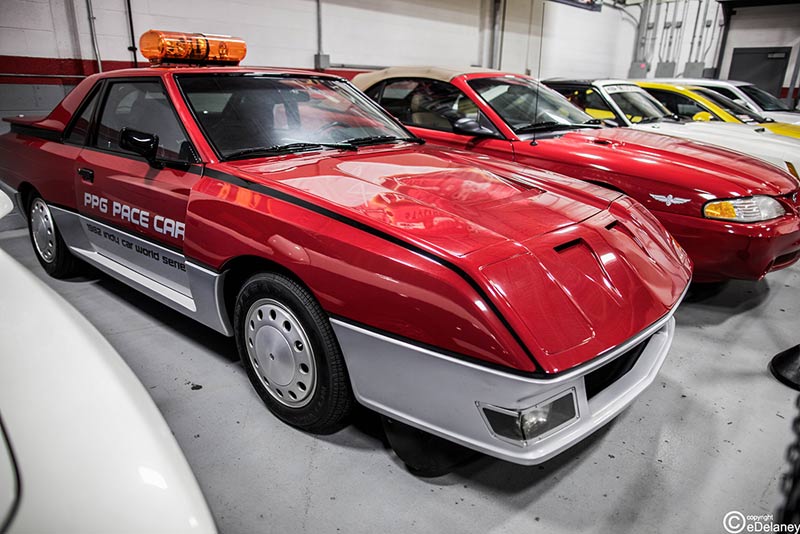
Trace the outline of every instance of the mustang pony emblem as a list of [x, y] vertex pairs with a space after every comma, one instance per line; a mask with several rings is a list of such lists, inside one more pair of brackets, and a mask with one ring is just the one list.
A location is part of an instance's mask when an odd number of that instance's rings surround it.
[[690, 202], [690, 199], [675, 197], [671, 194], [666, 196], [662, 195], [650, 194], [653, 199], [666, 204], [666, 206], [677, 205], [684, 204]]

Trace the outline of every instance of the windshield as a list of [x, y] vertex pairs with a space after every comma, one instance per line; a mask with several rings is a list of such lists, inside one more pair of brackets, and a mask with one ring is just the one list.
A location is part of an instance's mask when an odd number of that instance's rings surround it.
[[584, 127], [588, 124], [596, 124], [597, 121], [573, 105], [565, 98], [558, 93], [530, 79], [514, 77], [505, 77], [501, 78], [482, 78], [471, 80], [468, 83], [516, 133], [522, 133], [539, 130]]
[[664, 106], [643, 90], [637, 86], [633, 85], [612, 85], [604, 88], [614, 102], [632, 123], [655, 122], [665, 118], [671, 118], [672, 114]]
[[291, 151], [328, 148], [353, 149], [372, 140], [372, 144], [415, 139], [367, 98], [343, 81], [324, 78], [245, 74], [237, 75], [204, 75], [178, 75], [177, 80], [193, 112], [210, 142], [222, 158], [249, 157]]
[[703, 88], [698, 88], [691, 89], [701, 95], [723, 109], [728, 113], [732, 115], [742, 122], [747, 123], [762, 123], [768, 121], [764, 118], [741, 105], [711, 89]]
[[749, 97], [764, 111], [791, 111], [790, 107], [778, 98], [754, 85], [744, 85], [737, 87]]

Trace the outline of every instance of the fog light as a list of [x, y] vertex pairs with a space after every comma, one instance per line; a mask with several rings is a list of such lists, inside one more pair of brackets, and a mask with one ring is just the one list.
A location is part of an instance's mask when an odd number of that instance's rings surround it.
[[577, 418], [577, 411], [574, 390], [568, 391], [526, 410], [511, 410], [489, 405], [479, 405], [486, 421], [493, 433], [500, 437], [523, 443], [541, 438], [569, 422]]

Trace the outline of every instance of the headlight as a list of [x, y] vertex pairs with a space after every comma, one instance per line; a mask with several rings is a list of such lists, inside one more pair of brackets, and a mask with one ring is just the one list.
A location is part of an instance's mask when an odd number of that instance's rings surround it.
[[734, 221], [739, 222], [758, 222], [773, 219], [781, 216], [785, 214], [785, 210], [779, 202], [772, 197], [764, 196], [755, 196], [751, 197], [713, 201], [706, 204], [703, 210], [704, 216], [708, 218]]
[[561, 394], [526, 410], [515, 410], [477, 403], [483, 414], [486, 422], [494, 434], [502, 438], [515, 442], [523, 446], [542, 438], [578, 418], [578, 414], [575, 397], [574, 390], [570, 389], [565, 394]]

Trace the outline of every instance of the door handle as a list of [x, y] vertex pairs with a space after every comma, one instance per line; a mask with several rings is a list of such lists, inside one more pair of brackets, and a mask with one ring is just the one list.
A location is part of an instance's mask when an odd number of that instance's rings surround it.
[[94, 172], [92, 169], [84, 168], [79, 168], [77, 172], [81, 176], [82, 180], [86, 182], [93, 183], [94, 181]]

